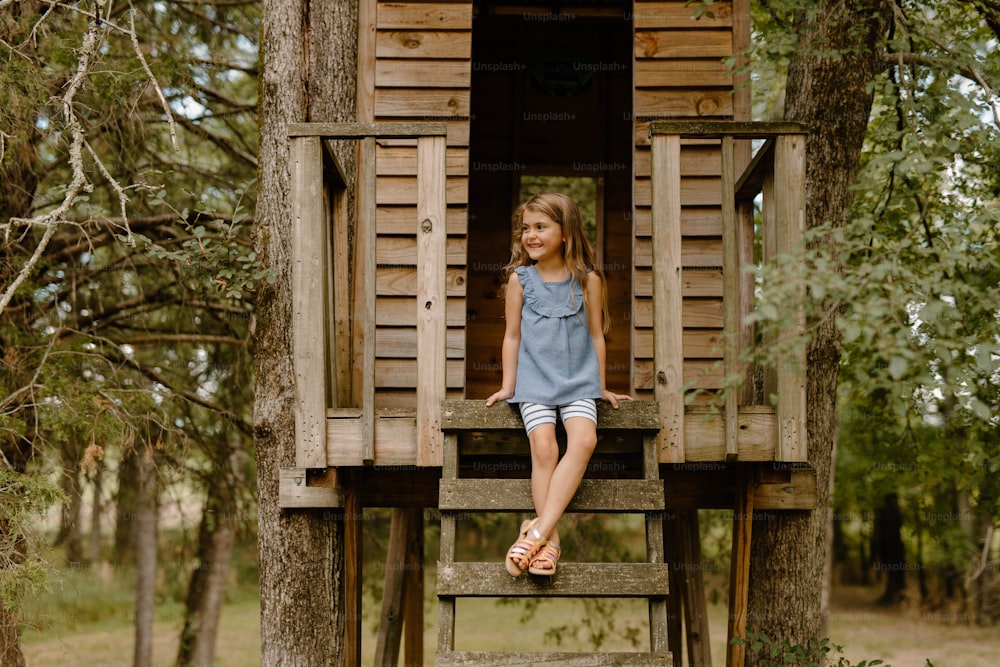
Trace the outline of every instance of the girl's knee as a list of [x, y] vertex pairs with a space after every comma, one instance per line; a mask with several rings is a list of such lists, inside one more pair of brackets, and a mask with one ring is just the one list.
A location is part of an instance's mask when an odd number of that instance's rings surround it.
[[530, 445], [532, 457], [535, 464], [544, 466], [553, 467], [558, 463], [559, 455], [559, 448], [557, 439], [554, 430], [551, 434], [540, 432], [533, 432], [530, 438]]

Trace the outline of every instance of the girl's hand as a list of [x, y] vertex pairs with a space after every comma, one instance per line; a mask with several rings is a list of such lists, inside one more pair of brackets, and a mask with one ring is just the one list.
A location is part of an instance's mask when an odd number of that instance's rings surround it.
[[614, 409], [618, 409], [618, 401], [629, 401], [633, 400], [631, 396], [626, 394], [618, 394], [606, 389], [602, 389], [602, 398], [611, 404]]
[[498, 401], [503, 401], [512, 397], [514, 392], [510, 390], [501, 389], [489, 397], [486, 401], [486, 406], [489, 407]]

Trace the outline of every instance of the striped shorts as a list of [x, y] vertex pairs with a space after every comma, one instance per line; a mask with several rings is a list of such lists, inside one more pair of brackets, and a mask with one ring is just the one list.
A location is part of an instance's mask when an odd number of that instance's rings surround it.
[[526, 431], [529, 435], [536, 428], [544, 424], [557, 424], [557, 412], [564, 424], [570, 418], [580, 417], [587, 418], [597, 425], [596, 399], [579, 399], [570, 403], [562, 405], [548, 405], [532, 403], [520, 403], [520, 410]]

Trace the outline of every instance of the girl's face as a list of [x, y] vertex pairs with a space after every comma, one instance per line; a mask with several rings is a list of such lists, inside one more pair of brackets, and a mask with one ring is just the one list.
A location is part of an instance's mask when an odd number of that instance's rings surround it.
[[563, 254], [564, 240], [562, 226], [554, 221], [544, 213], [526, 208], [522, 217], [522, 228], [521, 243], [529, 257], [536, 262], [542, 262], [557, 257], [562, 258]]

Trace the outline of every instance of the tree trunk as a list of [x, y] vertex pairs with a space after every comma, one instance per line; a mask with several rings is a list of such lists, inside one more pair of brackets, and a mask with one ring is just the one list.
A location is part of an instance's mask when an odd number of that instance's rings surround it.
[[136, 522], [129, 519], [140, 514], [139, 503], [141, 471], [140, 454], [133, 450], [122, 451], [118, 474], [118, 486], [115, 504], [116, 508], [115, 529], [111, 560], [116, 564], [129, 564], [135, 561], [135, 536]]
[[178, 666], [192, 665], [197, 667], [214, 665], [219, 622], [224, 601], [228, 571], [238, 528], [236, 490], [244, 481], [240, 462], [242, 457], [224, 443], [219, 446], [223, 450], [214, 462], [212, 472], [206, 483], [207, 495], [200, 524], [197, 565], [192, 573], [187, 595], [184, 626], [181, 635], [177, 661]]
[[[805, 123], [810, 133], [807, 148], [807, 196], [806, 227], [813, 228], [826, 223], [842, 226], [845, 221], [873, 97], [865, 88], [879, 68], [878, 52], [884, 48], [888, 6], [875, 0], [822, 0], [799, 12], [794, 28], [800, 40], [799, 51], [791, 62], [786, 91], [786, 119]], [[835, 319], [829, 318], [814, 324], [807, 356], [807, 412], [808, 458], [817, 473], [817, 511], [769, 513], [754, 525], [748, 625], [779, 639], [801, 644], [825, 634], [826, 572], [834, 450], [837, 437], [836, 397], [841, 345]], [[761, 656], [749, 654], [748, 664], [760, 664]]]
[[155, 458], [150, 450], [134, 457], [139, 460], [139, 490], [135, 515], [125, 517], [134, 524], [136, 567], [136, 574], [134, 667], [153, 667], [153, 623], [157, 559], [158, 509], [158, 476]]
[[[353, 121], [356, 117], [356, 93], [357, 3], [346, 0], [299, 1], [264, 0], [261, 43], [263, 68], [260, 83], [260, 177], [254, 236], [256, 253], [275, 274], [274, 284], [262, 284], [256, 303], [257, 326], [254, 344], [255, 382], [255, 450], [257, 454], [262, 663], [273, 667], [309, 665], [339, 665], [344, 663], [344, 526], [341, 512], [283, 512], [278, 507], [279, 468], [294, 466], [294, 389], [287, 380], [294, 377], [291, 361], [291, 249], [287, 123], [305, 121]], [[343, 159], [349, 178], [353, 175], [353, 164]]]
[[884, 496], [880, 507], [876, 510], [874, 532], [874, 544], [877, 555], [877, 564], [882, 568], [886, 575], [884, 592], [877, 602], [882, 605], [896, 605], [901, 599], [906, 589], [906, 572], [911, 569], [905, 564], [905, 550], [901, 534], [903, 521], [897, 494], [893, 493]]
[[66, 497], [60, 512], [60, 525], [54, 544], [63, 546], [67, 563], [78, 564], [83, 562], [83, 541], [82, 524], [83, 492], [81, 485], [80, 458], [83, 450], [76, 443], [80, 441], [72, 437], [73, 442], [64, 442], [61, 448], [62, 468], [60, 485]]

